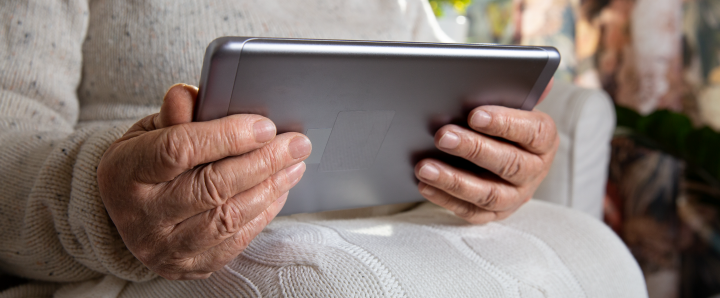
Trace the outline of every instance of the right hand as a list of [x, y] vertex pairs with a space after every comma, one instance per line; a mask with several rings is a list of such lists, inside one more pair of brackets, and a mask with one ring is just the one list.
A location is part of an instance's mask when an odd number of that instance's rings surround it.
[[307, 137], [298, 133], [287, 133], [276, 136], [276, 128], [270, 120], [258, 115], [234, 115], [207, 122], [192, 122], [192, 110], [198, 89], [185, 85], [175, 85], [167, 92], [160, 113], [148, 116], [135, 124], [104, 153], [97, 170], [100, 194], [109, 215], [128, 249], [147, 267], [166, 279], [199, 279], [208, 277], [242, 252], [256, 235], [274, 218], [284, 205], [288, 192], [301, 178], [305, 170], [303, 160], [309, 156], [312, 147]]

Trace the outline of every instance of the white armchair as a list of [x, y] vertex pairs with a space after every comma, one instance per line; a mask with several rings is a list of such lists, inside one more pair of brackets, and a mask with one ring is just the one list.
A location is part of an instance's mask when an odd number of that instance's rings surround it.
[[566, 206], [586, 213], [598, 219], [602, 219], [603, 202], [610, 158], [610, 144], [615, 126], [615, 114], [614, 107], [610, 98], [604, 91], [580, 88], [565, 82], [556, 82], [547, 99], [537, 106], [537, 109], [550, 115], [556, 123], [561, 142], [550, 172], [536, 192], [534, 198]]

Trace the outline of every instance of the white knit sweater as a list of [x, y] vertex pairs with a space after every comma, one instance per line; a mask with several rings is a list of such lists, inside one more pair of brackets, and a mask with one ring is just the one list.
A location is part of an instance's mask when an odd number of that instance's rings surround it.
[[126, 248], [105, 211], [97, 189], [96, 167], [105, 149], [139, 118], [158, 111], [165, 90], [174, 83], [198, 83], [204, 48], [214, 38], [228, 35], [352, 39], [434, 41], [441, 39], [427, 3], [418, 0], [250, 0], [192, 1], [42, 0], [4, 0], [0, 6], [0, 212], [0, 271], [40, 281], [1, 293], [0, 297], [30, 297], [55, 295], [59, 297], [222, 296], [397, 296], [596, 297], [643, 297], [644, 285], [639, 269], [621, 242], [603, 225], [586, 216], [554, 206], [531, 202], [506, 221], [480, 226], [467, 225], [447, 212], [428, 204], [410, 212], [390, 216], [345, 220], [324, 220], [322, 215], [301, 215], [276, 219], [237, 259], [207, 280], [186, 282], [163, 280], [142, 265]]

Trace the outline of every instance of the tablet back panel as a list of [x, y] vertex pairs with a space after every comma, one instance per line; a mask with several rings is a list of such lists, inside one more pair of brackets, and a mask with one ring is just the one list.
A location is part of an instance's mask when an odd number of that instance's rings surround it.
[[469, 171], [482, 172], [480, 168], [434, 149], [433, 134], [441, 126], [448, 123], [464, 125], [467, 114], [472, 108], [482, 105], [499, 105], [528, 110], [534, 106], [559, 63], [559, 55], [554, 48], [475, 45], [282, 39], [253, 38], [227, 38], [217, 40], [209, 48], [205, 59], [195, 120], [210, 120], [231, 114], [250, 113], [265, 115], [275, 122], [279, 132], [294, 131], [305, 133], [313, 144], [313, 153], [306, 161], [307, 169], [302, 180], [291, 191], [281, 214], [324, 211], [422, 200], [413, 171], [414, 163], [425, 157], [434, 157]]

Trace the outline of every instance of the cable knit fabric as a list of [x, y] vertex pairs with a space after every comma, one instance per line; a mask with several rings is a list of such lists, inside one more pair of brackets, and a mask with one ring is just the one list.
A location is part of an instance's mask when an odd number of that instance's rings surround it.
[[165, 90], [175, 83], [198, 84], [205, 46], [213, 39], [225, 35], [416, 41], [446, 41], [433, 19], [428, 3], [421, 0], [322, 0], [124, 1], [102, 0], [7, 0], [0, 4], [0, 213], [0, 271], [39, 281], [4, 291], [0, 297], [82, 297], [367, 296], [390, 297], [489, 296], [504, 297], [643, 297], [644, 285], [639, 270], [623, 245], [603, 225], [577, 213], [539, 203], [530, 203], [507, 221], [472, 227], [444, 211], [430, 205], [396, 215], [348, 220], [323, 218], [324, 214], [278, 218], [233, 262], [207, 280], [184, 282], [159, 279], [128, 251], [104, 209], [97, 187], [96, 167], [105, 149], [139, 118], [159, 110]]
[[625, 246], [605, 225], [586, 214], [539, 201], [531, 201], [506, 220], [483, 225], [471, 225], [440, 207], [427, 203], [410, 211], [388, 216], [351, 219], [323, 218], [322, 214], [305, 214], [278, 218], [263, 231], [240, 256], [206, 280], [186, 281], [170, 281], [160, 278], [140, 283], [133, 283], [109, 275], [100, 279], [65, 285], [56, 290], [55, 297], [361, 297], [647, 297], [641, 272]]

